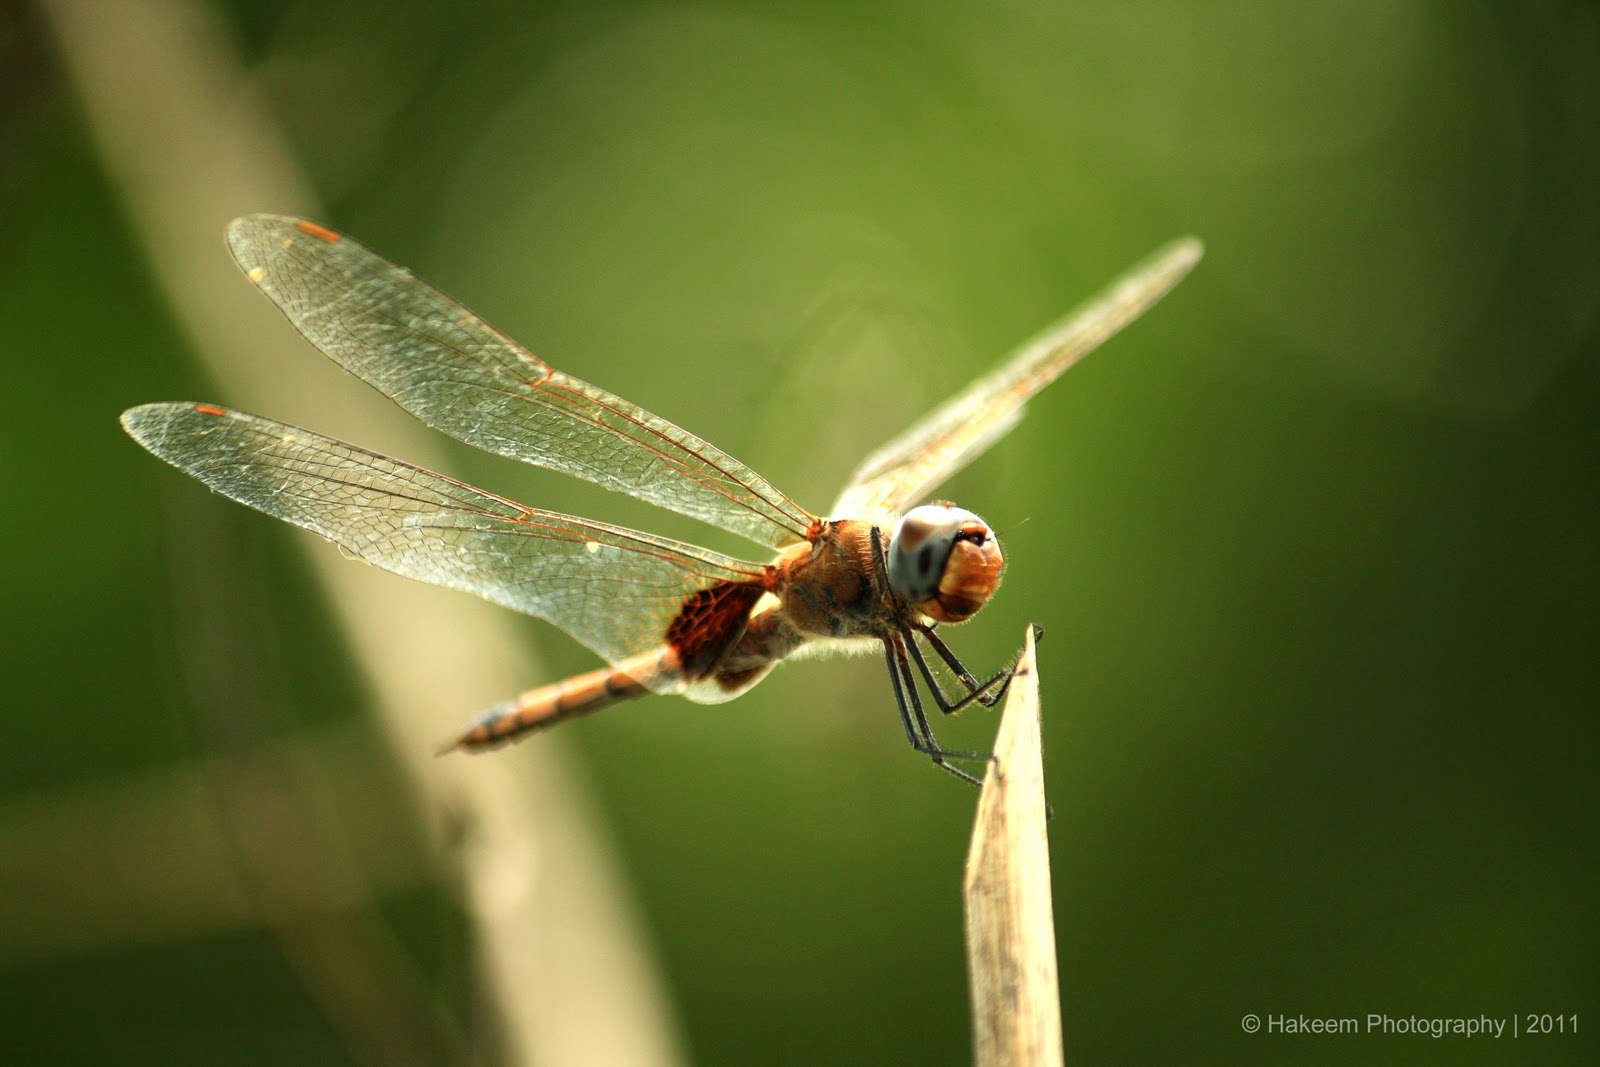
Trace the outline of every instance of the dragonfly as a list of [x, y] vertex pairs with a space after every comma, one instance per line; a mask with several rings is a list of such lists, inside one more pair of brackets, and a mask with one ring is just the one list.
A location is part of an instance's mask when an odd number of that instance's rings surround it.
[[[1196, 265], [1203, 248], [1194, 237], [1173, 241], [864, 460], [826, 516], [808, 511], [742, 462], [665, 419], [549, 365], [441, 291], [341, 233], [304, 219], [264, 214], [237, 218], [227, 229], [228, 248], [246, 276], [316, 348], [430, 426], [483, 450], [572, 475], [746, 538], [765, 550], [766, 562], [751, 562], [679, 540], [525, 505], [449, 477], [318, 433], [211, 403], [169, 402], [132, 407], [120, 417], [124, 429], [148, 451], [239, 503], [323, 536], [357, 558], [408, 578], [469, 592], [553, 623], [606, 660], [605, 667], [526, 691], [481, 715], [442, 751], [487, 749], [646, 693], [677, 694], [708, 704], [739, 696], [800, 651], [881, 644], [902, 726], [913, 748], [958, 777], [976, 782], [956, 761], [988, 759], [987, 754], [946, 750], [936, 740], [920, 688], [943, 713], [998, 701], [1015, 667], [979, 682], [944, 641], [937, 627], [971, 619], [997, 591], [1005, 563], [995, 531], [975, 514], [947, 502], [918, 502], [1015, 426], [1028, 399], [1159, 300]], [[928, 652], [948, 669], [943, 684]]]

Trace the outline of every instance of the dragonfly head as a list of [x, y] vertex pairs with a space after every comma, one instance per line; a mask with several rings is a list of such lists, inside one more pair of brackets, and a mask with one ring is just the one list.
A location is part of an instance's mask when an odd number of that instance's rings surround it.
[[938, 622], [961, 623], [978, 611], [998, 587], [1004, 561], [996, 537], [984, 521], [969, 511], [943, 504], [914, 507], [900, 519], [890, 543], [888, 555], [889, 585], [898, 596]]

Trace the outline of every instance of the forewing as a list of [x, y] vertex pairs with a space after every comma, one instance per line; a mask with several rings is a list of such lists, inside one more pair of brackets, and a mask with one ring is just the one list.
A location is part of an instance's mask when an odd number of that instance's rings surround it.
[[132, 408], [121, 417], [125, 429], [149, 451], [233, 499], [330, 539], [352, 554], [386, 570], [425, 582], [475, 593], [493, 602], [546, 619], [612, 662], [660, 647], [669, 625], [688, 596], [719, 583], [759, 581], [765, 568], [665, 538], [527, 507], [438, 474], [303, 429], [210, 405], [163, 403]]
[[911, 506], [1007, 433], [1021, 417], [1026, 401], [1163, 297], [1192, 269], [1202, 255], [1202, 244], [1192, 236], [1169, 244], [1021, 348], [997, 370], [974, 383], [864, 460], [835, 505], [830, 518], [893, 515]]
[[428, 424], [477, 447], [573, 475], [775, 547], [803, 540], [813, 517], [743, 464], [683, 429], [601, 389], [555, 370], [448, 296], [351, 239], [299, 219], [256, 214], [232, 222], [227, 239], [239, 267], [316, 347]]

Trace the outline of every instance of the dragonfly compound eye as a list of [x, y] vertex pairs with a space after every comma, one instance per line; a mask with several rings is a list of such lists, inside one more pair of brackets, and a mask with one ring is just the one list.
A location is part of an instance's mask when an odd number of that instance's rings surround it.
[[1003, 561], [997, 539], [987, 525], [973, 513], [947, 505], [925, 505], [909, 510], [899, 523], [890, 544], [888, 564], [890, 586], [898, 596], [938, 622], [956, 623], [971, 617], [984, 605], [999, 584]]

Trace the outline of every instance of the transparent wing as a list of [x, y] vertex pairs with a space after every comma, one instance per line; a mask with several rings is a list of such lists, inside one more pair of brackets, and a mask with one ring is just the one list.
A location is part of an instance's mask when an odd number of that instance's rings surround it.
[[766, 568], [665, 538], [523, 506], [447, 477], [292, 426], [209, 405], [162, 403], [132, 408], [121, 417], [126, 431], [151, 452], [232, 499], [323, 536], [378, 567], [424, 582], [475, 593], [490, 601], [549, 620], [613, 663], [662, 646], [670, 624], [691, 595], [718, 585], [759, 582]]
[[1025, 402], [1091, 351], [1135, 319], [1167, 293], [1193, 268], [1203, 254], [1201, 242], [1190, 236], [1163, 247], [1102, 292], [1033, 339], [994, 372], [978, 380], [862, 462], [829, 517], [893, 515], [915, 503], [1007, 433], [1020, 420]]
[[679, 427], [601, 389], [555, 370], [443, 293], [352, 240], [301, 219], [256, 214], [236, 220], [228, 227], [228, 243], [241, 269], [313, 345], [423, 421], [476, 447], [573, 475], [744, 536], [764, 546], [776, 547], [802, 540], [814, 518], [748, 467]]

